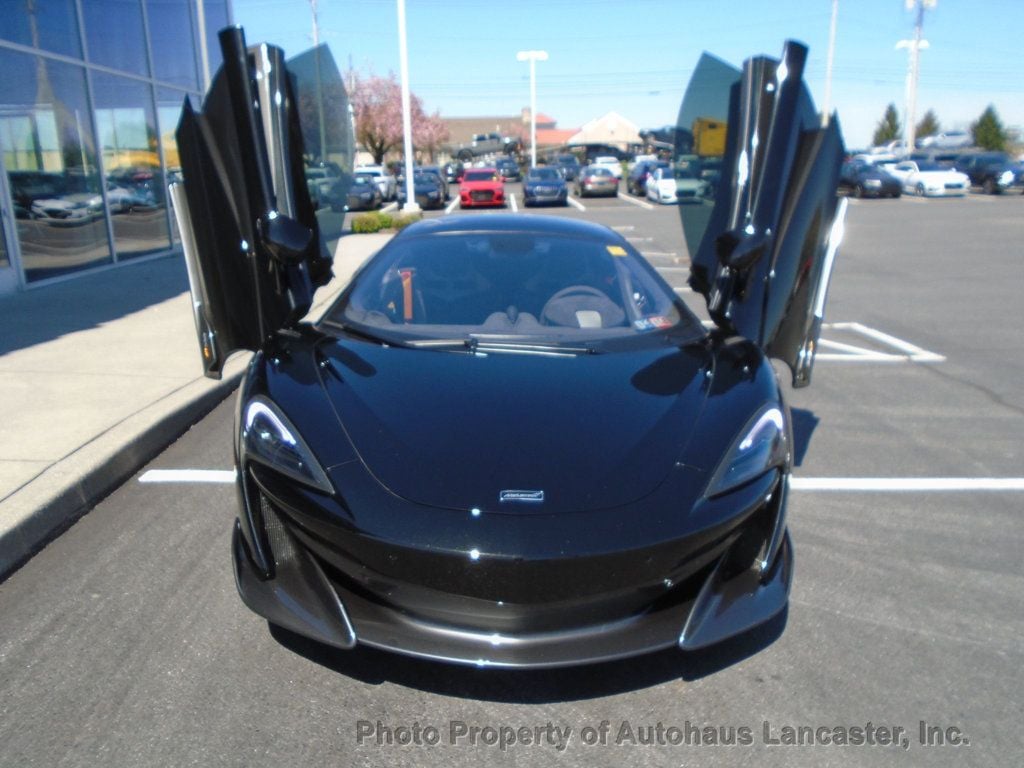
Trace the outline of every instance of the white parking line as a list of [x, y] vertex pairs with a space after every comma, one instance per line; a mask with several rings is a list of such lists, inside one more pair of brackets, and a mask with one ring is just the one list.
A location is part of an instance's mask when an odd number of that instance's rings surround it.
[[664, 252], [648, 251], [644, 250], [646, 251], [641, 251], [642, 255], [646, 257], [668, 257], [675, 258], [679, 255], [675, 252]]
[[567, 196], [567, 201], [568, 203], [582, 212], [586, 211], [586, 207], [582, 203], [571, 196]]
[[610, 228], [617, 232], [630, 232], [635, 230], [635, 225], [619, 225], [617, 226], [613, 226]]
[[[945, 356], [931, 352], [903, 340], [856, 322], [837, 322], [823, 325], [823, 329], [848, 330], [867, 337], [898, 350], [901, 354], [884, 353], [823, 340], [823, 346], [830, 346], [841, 349], [845, 345], [853, 355], [842, 355], [842, 357], [852, 359], [863, 359], [869, 356], [873, 359], [886, 360], [910, 360], [916, 362], [942, 362], [946, 360]], [[831, 359], [818, 355], [818, 359]]]
[[447, 207], [446, 207], [444, 212], [446, 215], [452, 213], [455, 208], [459, 205], [460, 201], [460, 197], [455, 197]]
[[[1017, 492], [1024, 491], [1024, 478], [981, 478], [959, 477], [944, 478], [922, 477], [792, 477], [789, 482], [791, 490], [815, 492], [972, 492], [980, 491]], [[236, 474], [234, 470], [214, 470], [183, 469], [179, 470], [149, 470], [138, 479], [143, 483], [188, 483], [229, 484], [235, 481]]]
[[928, 492], [985, 491], [1024, 491], [1024, 478], [931, 478], [913, 477], [893, 478], [865, 477], [803, 478], [791, 477], [790, 488], [795, 490], [814, 491]]
[[236, 475], [235, 470], [217, 470], [184, 469], [180, 470], [150, 470], [146, 472], [139, 478], [139, 482], [146, 483], [206, 483], [225, 484], [234, 482]]
[[688, 286], [677, 286], [672, 289], [677, 293], [694, 293], [693, 289]]
[[509, 193], [509, 201], [512, 212], [514, 213], [518, 212], [518, 207], [516, 202], [516, 198], [514, 193]]
[[642, 200], [637, 199], [627, 194], [617, 194], [617, 198], [647, 210], [655, 210], [653, 205]]
[[398, 202], [394, 201], [380, 209], [380, 213], [387, 213], [392, 212], [398, 209]]

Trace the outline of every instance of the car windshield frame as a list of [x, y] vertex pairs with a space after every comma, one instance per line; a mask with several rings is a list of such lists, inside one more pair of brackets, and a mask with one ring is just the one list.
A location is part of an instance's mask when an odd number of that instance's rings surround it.
[[[634, 349], [651, 344], [684, 344], [704, 338], [707, 334], [699, 319], [637, 250], [620, 239], [537, 230], [464, 230], [443, 232], [407, 233], [383, 249], [362, 268], [317, 325], [394, 346], [438, 350], [476, 350], [491, 344], [580, 352], [602, 352]], [[441, 307], [441, 318], [426, 307]], [[520, 306], [510, 302], [510, 296], [520, 296]]]

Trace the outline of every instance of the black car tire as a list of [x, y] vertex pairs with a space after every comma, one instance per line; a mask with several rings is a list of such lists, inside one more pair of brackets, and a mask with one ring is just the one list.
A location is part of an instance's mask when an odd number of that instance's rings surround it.
[[990, 177], [985, 179], [982, 185], [982, 188], [985, 194], [993, 195], [998, 194], [999, 190], [995, 180]]
[[918, 183], [915, 190], [917, 195], [924, 198], [926, 192], [925, 187], [922, 183]]
[[860, 184], [856, 184], [853, 189], [853, 196], [858, 199], [863, 198], [864, 194], [864, 187]]

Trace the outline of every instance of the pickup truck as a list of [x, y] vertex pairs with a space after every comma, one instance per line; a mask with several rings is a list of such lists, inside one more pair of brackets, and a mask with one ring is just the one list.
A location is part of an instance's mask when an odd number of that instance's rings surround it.
[[492, 154], [514, 154], [519, 151], [520, 143], [518, 139], [513, 137], [503, 137], [497, 133], [475, 134], [470, 142], [459, 144], [451, 149], [451, 154], [459, 160], [463, 162], [471, 161], [477, 158]]

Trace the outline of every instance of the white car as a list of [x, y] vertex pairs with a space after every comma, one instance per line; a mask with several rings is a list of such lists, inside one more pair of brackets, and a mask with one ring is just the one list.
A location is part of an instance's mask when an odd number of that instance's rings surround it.
[[373, 176], [375, 183], [380, 191], [382, 199], [386, 201], [397, 200], [397, 182], [394, 176], [390, 175], [382, 166], [368, 165], [356, 167], [355, 173], [366, 175]]
[[647, 198], [655, 202], [666, 204], [688, 201], [699, 201], [708, 195], [709, 184], [701, 179], [689, 168], [659, 166], [651, 173], [646, 182], [646, 190]]
[[965, 196], [971, 184], [967, 175], [936, 163], [907, 161], [893, 164], [882, 164], [884, 169], [900, 180], [904, 192], [925, 196]]
[[622, 176], [622, 165], [618, 158], [611, 156], [600, 156], [595, 158], [591, 164], [592, 165], [608, 168], [617, 179], [621, 180]]
[[82, 193], [73, 193], [58, 197], [33, 200], [31, 207], [31, 214], [33, 218], [82, 222], [102, 215], [103, 209], [103, 201], [100, 193], [84, 192]]

